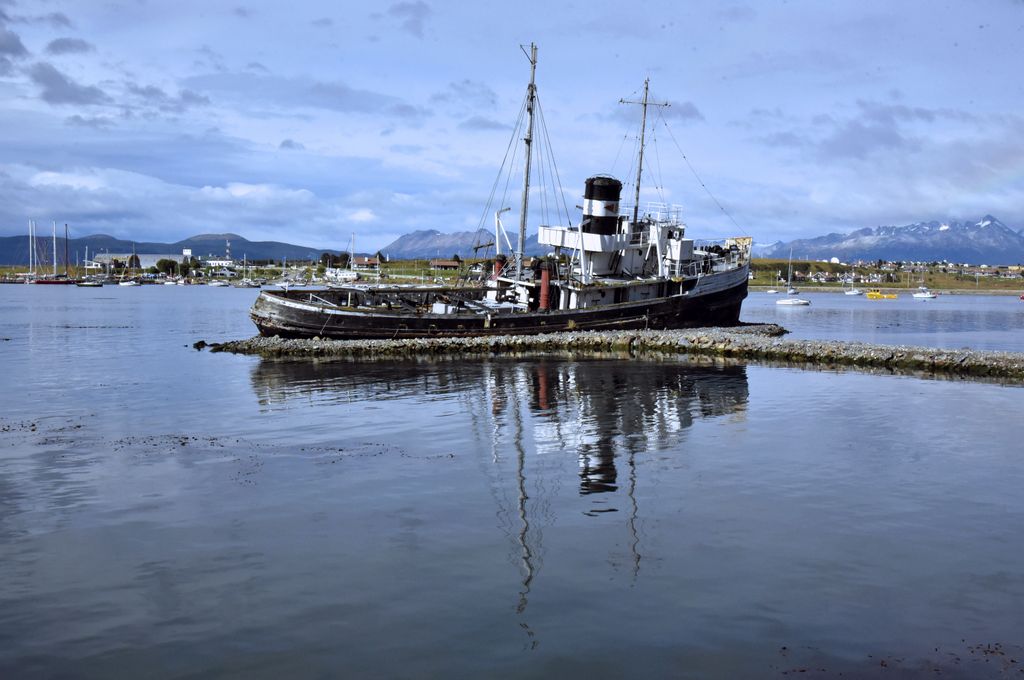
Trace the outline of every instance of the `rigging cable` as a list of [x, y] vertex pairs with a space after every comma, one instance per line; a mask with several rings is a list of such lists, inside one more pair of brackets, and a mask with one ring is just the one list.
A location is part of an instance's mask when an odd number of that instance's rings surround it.
[[[545, 154], [549, 154], [550, 150], [545, 147], [543, 135], [537, 134], [533, 140], [536, 152], [535, 156], [535, 160], [538, 183], [538, 197], [540, 204], [540, 223], [544, 223], [547, 219], [548, 211], [546, 186], [547, 188], [547, 178], [545, 172], [544, 158]], [[536, 113], [536, 120], [535, 131], [542, 129], [544, 125], [543, 120], [540, 114], [539, 95], [535, 93], [534, 97], [534, 101]]]
[[621, 141], [614, 160], [611, 166], [612, 173], [614, 173], [614, 170], [619, 160], [623, 148], [625, 143], [629, 136], [627, 132], [623, 137]]
[[[509, 161], [510, 152], [514, 151], [515, 141], [521, 127], [526, 105], [525, 100], [520, 110], [519, 116], [508, 145], [501, 165], [497, 174], [489, 196], [484, 208], [480, 219], [478, 223], [478, 230], [483, 229], [489, 212], [490, 212], [497, 189], [507, 162]], [[508, 179], [506, 180], [506, 196], [507, 192]]]
[[[557, 187], [555, 196], [561, 198], [562, 208], [565, 212], [566, 220], [566, 225], [571, 225], [571, 218], [565, 198], [565, 193], [561, 183], [560, 176], [557, 168], [557, 164], [551, 143], [544, 115], [538, 99], [537, 104], [538, 115], [541, 122], [540, 130], [545, 140], [545, 146], [548, 151], [548, 157], [551, 167], [549, 176], [553, 178], [554, 184], [552, 188], [553, 193]], [[559, 222], [560, 220], [560, 213], [556, 213]], [[558, 210], [557, 199], [556, 201], [555, 210]]]
[[[640, 138], [639, 123], [636, 127], [636, 134], [634, 138], [634, 144], [629, 167], [625, 176], [628, 180], [630, 185], [636, 185], [636, 179], [634, 170], [637, 166], [637, 161], [639, 157]], [[624, 209], [630, 206], [627, 204], [621, 204]]]
[[654, 155], [655, 167], [650, 169], [650, 173], [656, 177], [655, 187], [659, 197], [664, 204], [668, 207], [668, 203], [664, 191], [664, 178], [661, 166], [660, 157], [658, 150], [656, 128], [651, 131], [651, 141], [650, 145], [653, 149]]
[[[561, 221], [561, 210], [565, 211], [566, 224], [571, 224], [568, 207], [565, 201], [565, 193], [562, 187], [562, 180], [558, 173], [558, 164], [555, 160], [554, 148], [551, 143], [551, 137], [548, 131], [548, 122], [544, 115], [544, 111], [541, 107], [541, 100], [537, 97], [537, 115], [541, 125], [539, 138], [543, 138], [548, 162], [551, 167], [547, 169], [548, 181], [553, 181], [551, 188], [553, 205], [551, 209], [555, 219], [547, 221], [554, 223]], [[559, 197], [561, 201], [561, 209], [559, 209], [558, 202]], [[549, 217], [546, 213], [545, 217], [546, 221]], [[547, 202], [547, 196], [544, 201]]]
[[[510, 191], [510, 185], [513, 177], [518, 175], [517, 171], [519, 159], [519, 145], [515, 144], [509, 166], [504, 189], [501, 200], [501, 205], [504, 206], [507, 202]], [[526, 106], [527, 102], [525, 99], [513, 138], [514, 143], [519, 137], [519, 133], [523, 126], [523, 122], [526, 111]], [[500, 205], [497, 209], [501, 209]]]
[[736, 221], [712, 193], [705, 184], [696, 171], [683, 151], [663, 116], [659, 114], [659, 118], [664, 125], [680, 154], [688, 167], [700, 185], [721, 211], [732, 223], [741, 234], [746, 232]]

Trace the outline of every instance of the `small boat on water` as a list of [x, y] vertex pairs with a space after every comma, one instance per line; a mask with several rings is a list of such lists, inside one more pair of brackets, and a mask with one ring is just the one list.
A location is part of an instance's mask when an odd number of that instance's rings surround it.
[[776, 305], [787, 306], [809, 306], [811, 301], [798, 297], [799, 293], [792, 285], [792, 249], [789, 258], [789, 263], [787, 281], [787, 297], [776, 300]]
[[913, 293], [912, 297], [916, 299], [933, 299], [937, 298], [937, 294], [931, 291], [925, 286], [921, 285], [917, 292]]
[[[524, 174], [518, 246], [510, 258], [496, 252], [491, 273], [479, 286], [457, 285], [347, 284], [324, 289], [262, 290], [249, 313], [262, 336], [321, 337], [332, 339], [446, 337], [543, 333], [561, 331], [674, 328], [736, 324], [748, 289], [751, 238], [738, 236], [713, 243], [689, 239], [678, 206], [654, 205], [641, 212], [639, 205], [645, 126], [641, 125], [634, 201], [630, 209], [619, 211], [623, 183], [610, 175], [593, 175], [585, 181], [581, 220], [574, 226], [538, 226], [538, 242], [553, 252], [528, 264], [524, 252], [530, 190], [528, 169]], [[530, 46], [531, 77], [523, 110], [527, 113], [524, 134], [512, 133], [526, 142], [524, 168], [531, 168], [531, 140], [534, 134], [536, 46]], [[495, 249], [500, 249], [501, 209], [495, 211]], [[649, 100], [646, 80], [641, 102], [646, 123]]]
[[[845, 295], [854, 296], [859, 296], [865, 294], [861, 290], [855, 287], [854, 283], [855, 271], [851, 271], [849, 275], [848, 280], [844, 280], [843, 285]], [[846, 289], [846, 283], [848, 282], [850, 287]]]
[[88, 287], [90, 288], [103, 287], [103, 282], [99, 280], [91, 279], [85, 279], [77, 282], [76, 285], [78, 287]]
[[874, 300], [887, 299], [897, 299], [898, 295], [894, 293], [884, 293], [879, 290], [881, 289], [870, 289], [866, 294], [866, 298]]
[[764, 292], [767, 294], [778, 294], [778, 290], [773, 288], [771, 288], [767, 290]]
[[220, 279], [216, 279], [208, 282], [207, 285], [211, 287], [229, 287], [230, 285], [226, 280]]
[[132, 254], [130, 259], [118, 282], [118, 286], [135, 287], [141, 286], [141, 282], [136, 276], [135, 268], [138, 263], [138, 259], [135, 250], [135, 244], [133, 241], [132, 246]]

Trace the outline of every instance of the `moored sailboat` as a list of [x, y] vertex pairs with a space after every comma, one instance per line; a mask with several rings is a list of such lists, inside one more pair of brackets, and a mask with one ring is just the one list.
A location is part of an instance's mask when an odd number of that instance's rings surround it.
[[847, 289], [844, 281], [844, 294], [848, 296], [859, 296], [865, 293], [854, 285], [854, 276], [855, 272], [851, 271], [849, 275], [849, 281], [850, 287]]
[[787, 282], [787, 296], [776, 300], [776, 305], [789, 306], [809, 306], [811, 301], [798, 297], [799, 292], [792, 286], [792, 250], [790, 251]]
[[[141, 285], [141, 282], [136, 278], [135, 269], [137, 258], [134, 241], [132, 247], [132, 254], [130, 260], [122, 272], [121, 277], [118, 282], [119, 286], [135, 287]], [[130, 269], [130, 276], [125, 277]]]

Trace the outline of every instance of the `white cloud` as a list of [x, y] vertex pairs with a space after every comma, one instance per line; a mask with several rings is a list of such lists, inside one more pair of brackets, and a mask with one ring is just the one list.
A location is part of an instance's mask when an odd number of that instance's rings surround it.
[[250, 184], [234, 182], [223, 187], [205, 186], [198, 190], [202, 197], [222, 201], [241, 201], [255, 203], [308, 203], [315, 198], [312, 192], [304, 189], [293, 190], [266, 184]]
[[63, 172], [38, 172], [29, 179], [29, 185], [35, 187], [64, 187], [79, 190], [95, 191], [107, 188], [107, 185], [103, 178], [94, 174]]
[[361, 208], [347, 215], [349, 220], [356, 223], [365, 223], [375, 221], [377, 218], [376, 214], [370, 208]]

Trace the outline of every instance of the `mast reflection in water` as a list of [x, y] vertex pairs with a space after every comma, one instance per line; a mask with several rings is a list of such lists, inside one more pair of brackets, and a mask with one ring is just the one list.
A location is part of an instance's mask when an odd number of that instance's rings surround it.
[[[746, 366], [699, 360], [643, 361], [616, 359], [565, 360], [542, 358], [524, 362], [512, 360], [399, 362], [388, 363], [263, 361], [253, 370], [252, 384], [264, 409], [276, 409], [297, 398], [340, 404], [369, 401], [415, 399], [457, 400], [473, 430], [452, 435], [477, 458], [490, 482], [500, 525], [514, 546], [509, 559], [520, 566], [523, 576], [517, 610], [522, 613], [543, 553], [539, 540], [543, 529], [555, 521], [548, 497], [566, 483], [564, 461], [572, 457], [578, 465], [578, 496], [587, 499], [580, 512], [593, 517], [621, 511], [628, 533], [630, 571], [637, 576], [641, 560], [639, 524], [642, 512], [637, 499], [638, 457], [666, 451], [685, 455], [684, 435], [696, 420], [719, 417], [744, 418], [748, 399]], [[395, 414], [395, 427], [402, 426], [402, 414]]]
[[[497, 460], [503, 451], [545, 455], [575, 453], [580, 463], [580, 494], [600, 494], [620, 490], [620, 466], [637, 454], [675, 448], [695, 419], [729, 415], [741, 418], [749, 398], [745, 365], [680, 361], [640, 362], [612, 359], [577, 361], [542, 359], [529, 362], [495, 360], [476, 362], [455, 361], [378, 363], [262, 361], [253, 372], [252, 383], [262, 406], [268, 408], [297, 397], [340, 403], [390, 398], [458, 396], [472, 417], [474, 443]], [[529, 409], [531, 432], [525, 432], [524, 407]]]

